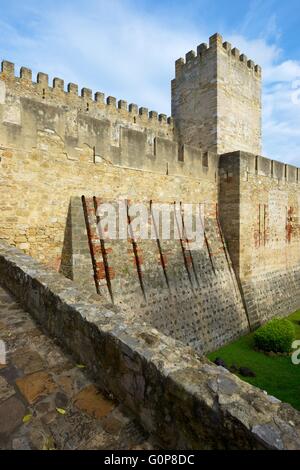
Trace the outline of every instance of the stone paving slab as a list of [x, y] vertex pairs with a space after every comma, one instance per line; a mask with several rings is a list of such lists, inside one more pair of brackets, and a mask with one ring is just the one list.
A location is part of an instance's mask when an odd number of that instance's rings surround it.
[[101, 449], [113, 450], [122, 449], [152, 449], [153, 447], [145, 433], [136, 422], [125, 413], [122, 406], [103, 394], [90, 380], [81, 364], [77, 364], [56, 345], [54, 341], [47, 337], [31, 318], [4, 289], [0, 288], [0, 340], [4, 341], [7, 349], [6, 364], [0, 364], [0, 449], [28, 450], [33, 449], [51, 449], [55, 450], [70, 449], [94, 450]]

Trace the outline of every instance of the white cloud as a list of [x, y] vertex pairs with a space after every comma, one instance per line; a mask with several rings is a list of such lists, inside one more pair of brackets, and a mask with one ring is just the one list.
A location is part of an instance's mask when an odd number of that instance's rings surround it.
[[12, 27], [0, 42], [5, 43], [14, 53], [13, 59], [20, 65], [30, 65], [35, 72], [42, 71], [48, 72], [53, 76], [60, 76], [68, 81], [77, 81], [80, 86], [90, 87], [129, 101], [156, 109], [160, 112], [170, 113], [170, 82], [174, 74], [174, 61], [207, 36], [199, 34], [195, 28], [185, 29], [175, 29], [168, 25], [167, 18], [156, 19], [149, 14], [136, 12], [127, 2], [113, 0], [109, 2], [103, 1], [88, 1], [82, 14], [83, 5], [63, 3], [59, 9], [48, 7], [46, 12], [32, 10], [31, 14], [35, 19], [33, 28], [30, 33], [34, 39], [28, 39], [27, 35], [22, 35]]

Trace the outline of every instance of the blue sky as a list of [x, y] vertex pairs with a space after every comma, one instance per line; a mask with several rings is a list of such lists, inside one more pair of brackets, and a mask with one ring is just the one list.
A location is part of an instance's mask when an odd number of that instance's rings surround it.
[[277, 0], [222, 1], [204, 0], [81, 0], [27, 0], [23, 2], [16, 0], [0, 0], [1, 13], [0, 18], [1, 34], [0, 38], [1, 58], [15, 62], [17, 66], [29, 66], [35, 73], [42, 71], [64, 79], [66, 83], [74, 82], [97, 91], [165, 113], [170, 114], [170, 81], [174, 75], [174, 61], [202, 42], [207, 42], [209, 36], [218, 31], [227, 40], [263, 67], [264, 86], [263, 97], [264, 108], [263, 117], [263, 155], [300, 166], [300, 42], [298, 38], [300, 27], [300, 0], [281, 1]]

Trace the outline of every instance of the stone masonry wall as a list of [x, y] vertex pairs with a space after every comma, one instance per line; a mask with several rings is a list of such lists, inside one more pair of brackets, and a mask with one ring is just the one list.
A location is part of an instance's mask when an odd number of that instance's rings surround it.
[[[218, 35], [211, 36], [209, 45], [199, 45], [197, 55], [191, 51], [176, 63], [176, 78], [172, 83], [172, 119], [147, 110], [110, 97], [104, 102], [104, 94], [97, 92], [93, 98], [91, 90], [83, 89], [79, 97], [77, 85], [69, 84], [66, 92], [63, 80], [55, 78], [51, 88], [47, 75], [40, 73], [34, 83], [30, 69], [22, 67], [19, 76], [15, 76], [14, 64], [4, 61], [0, 75], [0, 207], [1, 213], [0, 238], [83, 285], [87, 278], [90, 291], [95, 292], [91, 282], [96, 275], [91, 262], [83, 214], [74, 201], [82, 196], [113, 201], [125, 199], [139, 202], [188, 203], [203, 204], [213, 216], [206, 216], [207, 244], [203, 251], [191, 254], [184, 252], [180, 243], [142, 243], [133, 249], [133, 258], [129, 260], [127, 244], [118, 243], [110, 259], [116, 273], [121, 266], [132, 275], [128, 278], [120, 272], [106, 293], [106, 300], [126, 303], [130, 319], [136, 301], [139, 305], [138, 316], [163, 331], [192, 345], [200, 352], [212, 350], [247, 331], [249, 322], [253, 327], [274, 315], [284, 315], [299, 307], [298, 282], [299, 276], [298, 169], [242, 152], [219, 157], [216, 153], [235, 148], [258, 152], [260, 148], [260, 102], [261, 70]], [[223, 239], [216, 214], [219, 209], [224, 235]], [[237, 278], [232, 275], [231, 260]], [[107, 283], [107, 271], [102, 281]], [[146, 254], [139, 258], [139, 251]]]
[[176, 61], [175, 66], [175, 78], [172, 82], [172, 115], [174, 119], [175, 131], [180, 142], [205, 149], [217, 151], [217, 119], [216, 115], [217, 111], [217, 90], [216, 86], [217, 74], [217, 69], [216, 50], [211, 42], [209, 47], [205, 44], [198, 45], [197, 54], [193, 51], [187, 52], [185, 60], [181, 58]]
[[200, 150], [185, 146], [180, 149], [180, 157], [184, 156], [184, 163], [179, 157], [178, 145], [173, 139], [173, 125], [162, 116], [158, 119], [155, 113], [148, 114], [143, 107], [138, 114], [135, 106], [131, 106], [129, 112], [122, 100], [117, 110], [113, 98], [108, 98], [108, 104], [104, 104], [102, 95], [96, 94], [96, 101], [92, 100], [91, 92], [84, 89], [80, 98], [77, 93], [77, 88], [71, 84], [65, 93], [62, 80], [54, 79], [53, 88], [48, 86], [48, 77], [44, 74], [38, 74], [37, 83], [32, 82], [30, 69], [21, 68], [20, 77], [15, 77], [13, 64], [4, 61], [0, 78], [0, 204], [2, 219], [0, 230], [0, 238], [21, 249], [44, 262], [60, 270], [62, 256], [68, 260], [69, 241], [67, 220], [71, 197], [86, 195], [100, 195], [113, 199], [121, 196], [142, 201], [150, 199], [171, 202], [177, 199], [188, 202], [217, 201], [217, 176], [218, 160], [216, 155], [203, 154]]
[[80, 290], [74, 283], [51, 270], [47, 269], [18, 250], [0, 242], [0, 277], [2, 285], [10, 290], [21, 303], [45, 329], [73, 354], [78, 363], [86, 365], [96, 382], [121, 402], [139, 421], [163, 449], [300, 449], [300, 415], [296, 410], [241, 380], [224, 369], [199, 358], [193, 350], [141, 323], [131, 324], [111, 306], [94, 304], [87, 300], [85, 291]]
[[97, 228], [98, 219], [95, 212], [95, 200], [84, 198], [84, 206], [86, 213], [91, 253], [89, 251], [85, 227], [82, 227], [84, 217], [81, 199], [72, 199], [72, 211], [77, 241], [73, 248], [73, 279], [79, 279], [85, 289], [88, 284], [96, 293], [95, 280], [98, 293], [108, 302], [112, 302], [121, 309], [127, 320], [133, 322], [144, 322], [171, 337], [175, 338], [192, 347], [200, 354], [212, 351], [249, 331], [248, 321], [242, 302], [241, 296], [218, 222], [215, 204], [206, 204], [204, 224], [205, 228], [205, 240], [200, 250], [191, 250], [189, 244], [185, 245], [181, 240], [164, 240], [159, 235], [157, 239], [141, 240], [133, 234], [134, 239], [120, 240], [101, 240]]
[[[222, 155], [220, 162], [220, 208], [222, 225], [237, 274], [241, 282], [250, 320], [253, 327], [275, 316], [284, 316], [300, 308], [300, 227], [299, 223], [300, 199], [299, 170], [295, 167], [243, 152]], [[235, 214], [231, 220], [230, 214]]]
[[[183, 255], [180, 241], [161, 242], [162, 258], [155, 241], [143, 241], [138, 248], [143, 254], [143, 291], [137, 272], [137, 266], [131, 242], [116, 242], [110, 259], [112, 272], [116, 273], [112, 286], [115, 304], [121, 306], [131, 320], [139, 319], [194, 347], [201, 353], [212, 350], [246, 332], [249, 327], [229, 261], [226, 257], [216, 218], [218, 157], [188, 146], [179, 147], [171, 138], [172, 124], [139, 114], [135, 124], [130, 112], [91, 100], [87, 109], [86, 90], [80, 98], [74, 92], [74, 87], [69, 87], [69, 92], [64, 92], [60, 81], [55, 80], [53, 89], [46, 86], [46, 76], [40, 75], [36, 84], [32, 82], [29, 71], [22, 70], [20, 79], [15, 77], [11, 65], [4, 62], [0, 83], [2, 98], [0, 105], [1, 172], [0, 201], [2, 220], [0, 227], [0, 238], [67, 276], [90, 291], [95, 292], [94, 276], [83, 212], [76, 203], [84, 195], [88, 198], [94, 196], [111, 201], [126, 199], [149, 204], [150, 200], [167, 203], [180, 202], [204, 204], [214, 216], [206, 218], [210, 252], [206, 248], [199, 253]], [[164, 272], [160, 260], [168, 259]]]
[[219, 154], [239, 150], [259, 155], [261, 154], [261, 139], [262, 135], [261, 130], [262, 125], [261, 120], [262, 109], [261, 102], [261, 68], [243, 54], [237, 49], [232, 47], [230, 43], [226, 42], [222, 44], [222, 38], [218, 37], [215, 40], [218, 41], [217, 50], [217, 127], [218, 143], [217, 150]]

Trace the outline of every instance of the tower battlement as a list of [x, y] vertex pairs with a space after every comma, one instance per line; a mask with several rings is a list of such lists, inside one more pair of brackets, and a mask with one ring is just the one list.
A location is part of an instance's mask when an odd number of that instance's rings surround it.
[[200, 147], [204, 150], [208, 150], [220, 153], [239, 150], [261, 154], [261, 67], [242, 53], [228, 42], [223, 42], [222, 35], [216, 34], [209, 38], [209, 45], [202, 43], [197, 48], [197, 53], [193, 50], [189, 51], [184, 58], [179, 58], [175, 63], [175, 78], [172, 82], [172, 115], [174, 119], [178, 139], [183, 143]]
[[217, 33], [209, 38], [209, 45], [206, 43], [202, 43], [197, 46], [197, 50], [191, 50], [185, 54], [185, 58], [180, 58], [176, 60], [175, 65], [175, 74], [176, 78], [179, 78], [181, 73], [187, 71], [194, 66], [200, 66], [206, 57], [210, 55], [217, 47], [227, 52], [228, 56], [231, 56], [233, 60], [236, 60], [242, 64], [246, 65], [248, 69], [253, 70], [259, 79], [261, 76], [261, 67], [252, 60], [247, 58], [245, 54], [240, 52], [236, 47], [232, 47], [231, 43], [227, 42], [228, 41], [223, 42], [222, 36]]

